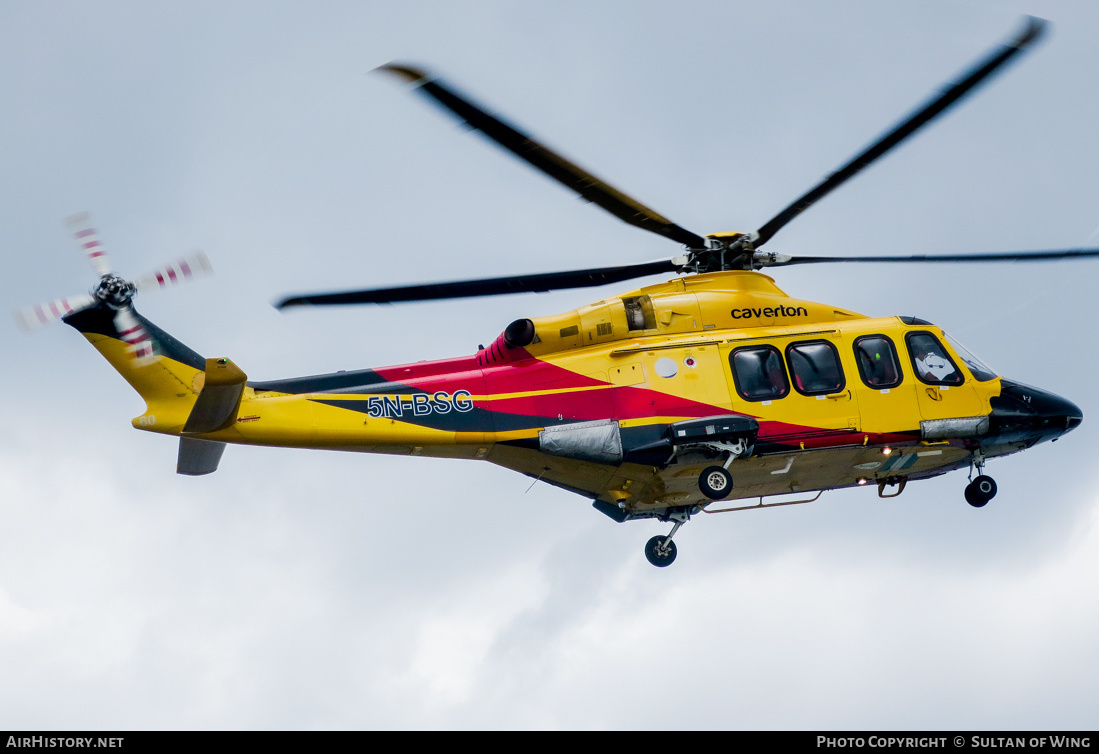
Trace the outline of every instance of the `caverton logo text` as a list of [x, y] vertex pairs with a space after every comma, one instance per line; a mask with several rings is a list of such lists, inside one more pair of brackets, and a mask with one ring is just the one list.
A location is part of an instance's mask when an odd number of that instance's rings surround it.
[[809, 316], [806, 307], [788, 307], [783, 304], [777, 307], [759, 308], [750, 308], [732, 309], [731, 315], [733, 319], [764, 318], [783, 317]]

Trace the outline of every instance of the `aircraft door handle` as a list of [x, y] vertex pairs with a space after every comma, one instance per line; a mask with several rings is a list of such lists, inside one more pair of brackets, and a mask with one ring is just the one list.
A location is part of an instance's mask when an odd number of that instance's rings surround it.
[[831, 394], [825, 397], [829, 398], [827, 399], [838, 401], [838, 400], [847, 399], [849, 400], [851, 397], [851, 393], [849, 389], [841, 393]]
[[943, 397], [940, 391], [936, 388], [932, 387], [925, 388], [927, 394], [933, 401], [942, 401]]

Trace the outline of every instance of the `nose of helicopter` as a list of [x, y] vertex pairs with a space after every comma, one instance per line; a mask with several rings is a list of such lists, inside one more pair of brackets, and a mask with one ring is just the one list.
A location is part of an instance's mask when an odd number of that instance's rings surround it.
[[1033, 443], [1055, 439], [1080, 425], [1083, 418], [1082, 410], [1070, 401], [1048, 391], [1008, 380], [1001, 379], [1001, 395], [991, 399], [992, 411], [990, 418], [992, 431], [1017, 440]]

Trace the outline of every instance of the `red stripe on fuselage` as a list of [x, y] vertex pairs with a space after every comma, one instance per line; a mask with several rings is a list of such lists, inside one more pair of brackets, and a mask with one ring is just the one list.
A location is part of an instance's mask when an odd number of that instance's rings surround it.
[[[474, 371], [483, 374], [485, 394], [490, 397], [507, 394], [539, 392], [543, 395], [492, 398], [491, 410], [517, 415], [565, 417], [578, 420], [614, 418], [622, 420], [662, 416], [699, 417], [735, 413], [727, 409], [646, 388], [613, 386], [604, 380], [574, 372], [549, 362], [528, 358], [478, 370], [475, 356], [375, 369], [374, 371], [388, 381], [430, 392], [434, 391], [477, 390], [470, 384]], [[595, 388], [582, 391], [576, 388]]]
[[527, 358], [504, 365], [481, 369], [475, 355], [456, 358], [379, 368], [373, 371], [386, 380], [420, 388], [420, 380], [431, 378], [431, 389], [470, 389], [461, 384], [471, 371], [483, 372], [488, 394], [527, 392], [538, 389], [538, 385], [552, 382], [555, 389], [603, 386], [604, 381], [578, 374], [548, 362]]
[[[813, 448], [862, 444], [867, 435], [863, 433], [770, 421], [758, 416], [643, 387], [611, 385], [604, 380], [586, 376], [535, 358], [523, 358], [483, 369], [478, 364], [478, 355], [379, 368], [373, 371], [386, 380], [427, 392], [469, 390], [480, 404], [480, 396], [491, 397], [491, 403], [478, 406], [496, 413], [547, 418], [560, 416], [577, 422], [612, 418], [622, 421], [655, 417], [688, 418], [737, 414], [756, 417], [760, 423], [759, 441]], [[913, 437], [903, 434], [874, 435], [869, 438], [875, 444], [910, 442]], [[542, 394], [517, 396], [513, 394], [533, 392]]]

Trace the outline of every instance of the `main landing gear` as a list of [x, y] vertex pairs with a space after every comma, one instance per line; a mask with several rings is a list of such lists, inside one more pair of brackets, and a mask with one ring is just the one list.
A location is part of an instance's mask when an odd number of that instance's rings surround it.
[[698, 484], [701, 491], [704, 495], [712, 500], [719, 500], [725, 498], [733, 487], [733, 479], [727, 469], [721, 466], [709, 466], [700, 475]]
[[970, 482], [965, 489], [964, 494], [966, 500], [971, 506], [979, 508], [987, 504], [997, 494], [997, 486], [993, 478], [984, 474], [984, 457], [978, 449], [975, 454], [973, 465], [980, 474]]
[[[725, 498], [733, 488], [733, 478], [726, 468], [737, 455], [745, 449], [742, 440], [742, 444], [732, 448], [725, 466], [709, 466], [699, 476], [698, 484], [702, 493], [711, 500], [719, 500]], [[671, 519], [677, 521], [667, 537], [657, 536], [653, 537], [645, 544], [645, 556], [651, 564], [658, 567], [665, 567], [674, 562], [677, 552], [676, 545], [671, 539], [678, 530], [689, 518], [690, 512], [682, 512], [671, 515]]]
[[669, 537], [658, 536], [653, 537], [646, 543], [645, 550], [646, 557], [651, 564], [658, 567], [665, 567], [671, 564], [675, 560], [677, 552], [675, 543]]
[[[741, 436], [732, 441], [716, 441], [696, 442], [691, 447], [704, 447], [727, 455], [724, 465], [714, 465], [704, 468], [698, 479], [698, 486], [703, 495], [711, 500], [720, 500], [726, 498], [733, 489], [733, 479], [728, 469], [734, 460], [750, 452], [752, 440], [745, 436]], [[645, 556], [651, 564], [658, 567], [665, 567], [674, 562], [677, 552], [676, 546], [672, 539], [678, 530], [700, 507], [686, 506], [659, 516], [660, 520], [676, 522], [668, 536], [654, 536], [645, 544]]]
[[717, 451], [727, 453], [727, 457], [724, 464], [720, 466], [716, 465], [706, 467], [701, 473], [698, 480], [698, 486], [703, 495], [712, 500], [720, 500], [726, 498], [733, 488], [733, 478], [729, 471], [729, 467], [736, 458], [741, 457], [749, 450], [749, 441], [745, 438], [738, 438], [735, 443], [723, 442], [701, 443]]
[[670, 514], [669, 519], [661, 520], [674, 520], [675, 523], [670, 533], [666, 536], [655, 536], [649, 539], [645, 546], [645, 556], [651, 564], [658, 567], [665, 567], [674, 562], [677, 552], [676, 544], [671, 539], [682, 525], [688, 521], [692, 512], [697, 509], [688, 508], [679, 510]]

